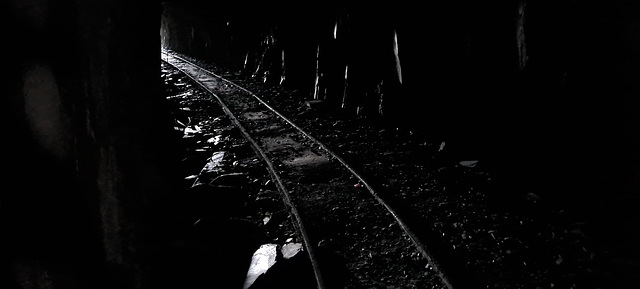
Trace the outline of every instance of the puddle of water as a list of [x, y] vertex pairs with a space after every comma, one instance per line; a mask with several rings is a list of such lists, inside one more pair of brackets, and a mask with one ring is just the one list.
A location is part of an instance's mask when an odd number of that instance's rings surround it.
[[329, 163], [329, 160], [324, 156], [316, 154], [310, 151], [302, 152], [304, 153], [300, 156], [296, 157], [292, 159], [281, 161], [285, 164], [291, 166], [297, 166], [314, 165], [325, 164]]
[[244, 113], [244, 117], [249, 120], [260, 120], [269, 119], [271, 116], [264, 112], [259, 111], [257, 112], [248, 112]]
[[[209, 177], [206, 175], [209, 174], [214, 173], [222, 171], [223, 162], [227, 153], [224, 151], [219, 151], [213, 153], [211, 157], [207, 161], [207, 162], [196, 177], [192, 186], [193, 187], [203, 184], [207, 183]], [[203, 177], [206, 180], [202, 180]]]
[[253, 254], [251, 262], [243, 288], [246, 289], [250, 287], [260, 275], [266, 273], [269, 268], [275, 264], [277, 255], [277, 244], [262, 244], [258, 250]]
[[300, 243], [288, 243], [283, 246], [281, 251], [282, 253], [283, 258], [288, 259], [294, 256], [299, 252], [302, 251], [302, 244]]
[[478, 162], [477, 160], [471, 160], [467, 161], [461, 161], [458, 163], [462, 166], [472, 168], [476, 166]]
[[218, 171], [221, 166], [225, 156], [226, 156], [226, 152], [224, 151], [220, 151], [218, 152], [214, 152], [205, 165], [202, 169], [201, 173], [213, 172]]
[[[243, 289], [248, 289], [255, 281], [259, 276], [265, 273], [277, 262], [278, 252], [278, 244], [262, 244], [259, 249], [254, 252], [248, 272], [244, 284]], [[301, 243], [287, 243], [282, 246], [280, 251], [282, 258], [287, 259], [294, 257], [298, 253], [302, 251], [303, 247]]]

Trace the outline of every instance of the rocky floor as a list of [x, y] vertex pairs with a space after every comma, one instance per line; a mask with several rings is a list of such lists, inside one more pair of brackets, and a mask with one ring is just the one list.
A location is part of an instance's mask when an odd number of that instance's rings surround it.
[[[170, 205], [173, 209], [168, 228], [169, 243], [164, 245], [166, 252], [160, 254], [164, 260], [157, 263], [161, 271], [160, 275], [175, 276], [164, 280], [178, 287], [187, 285], [191, 288], [214, 288], [219, 285], [225, 288], [243, 288], [253, 284], [252, 288], [268, 288], [274, 284], [283, 288], [311, 288], [315, 282], [308, 260], [304, 254], [298, 254], [301, 245], [287, 208], [283, 202], [266, 169], [249, 144], [220, 108], [209, 95], [198, 89], [176, 70], [164, 65], [163, 75], [167, 97], [175, 119], [175, 132], [181, 148], [181, 165], [178, 169], [182, 183], [182, 190], [177, 191]], [[265, 280], [263, 272], [269, 267], [274, 266], [269, 275], [279, 275], [282, 264], [295, 264], [296, 269], [287, 272], [285, 278], [271, 278], [279, 281]]]
[[[554, 203], [547, 193], [510, 179], [474, 152], [457, 150], [457, 142], [431, 136], [426, 133], [360, 118], [348, 117], [322, 107], [310, 105], [297, 92], [267, 85], [257, 80], [223, 68], [209, 65], [220, 74], [244, 85], [340, 154], [371, 179], [400, 207], [410, 209], [412, 219], [425, 225], [422, 237], [431, 240], [437, 254], [458, 278], [464, 278], [469, 288], [629, 288], [629, 273], [607, 266], [615, 250], [597, 242], [588, 219], [566, 207]], [[215, 198], [237, 206], [208, 207], [203, 210], [232, 216], [229, 237], [239, 234], [257, 248], [258, 244], [273, 243], [280, 248], [296, 240], [291, 223], [270, 221], [289, 218], [275, 190], [270, 188], [268, 174], [257, 166], [249, 148], [233, 133], [233, 129], [221, 113], [211, 113], [215, 108], [185, 81], [165, 67], [164, 76], [170, 102], [179, 104], [177, 130], [181, 132], [185, 145], [185, 189], [196, 194], [199, 189], [196, 182], [208, 172], [202, 168], [207, 164], [221, 178], [219, 188], [224, 188]], [[204, 213], [180, 217], [184, 223], [199, 224], [205, 218], [217, 218]], [[240, 187], [250, 193], [246, 198], [234, 200], [230, 192]], [[220, 157], [217, 165], [212, 164], [211, 154]], [[269, 228], [270, 224], [278, 224], [276, 228]], [[258, 232], [247, 236], [245, 232]]]

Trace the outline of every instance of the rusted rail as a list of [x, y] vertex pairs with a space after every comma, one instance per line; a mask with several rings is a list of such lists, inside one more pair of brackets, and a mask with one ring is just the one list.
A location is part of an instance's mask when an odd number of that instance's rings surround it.
[[[358, 237], [371, 242], [363, 242], [363, 251], [367, 251], [369, 255], [361, 253], [345, 253], [336, 240], [334, 247], [336, 252], [345, 254], [347, 262], [362, 262], [362, 264], [372, 264], [373, 260], [355, 260], [359, 258], [371, 259], [378, 246], [386, 246], [376, 243], [374, 235], [379, 236], [382, 227], [388, 236], [385, 240], [398, 246], [405, 246], [407, 251], [415, 250], [427, 263], [430, 269], [416, 270], [412, 269], [416, 276], [409, 276], [408, 272], [407, 278], [421, 279], [426, 277], [417, 275], [430, 273], [437, 284], [434, 288], [454, 288], [449, 276], [420, 239], [392, 206], [380, 197], [374, 186], [341, 157], [252, 92], [218, 75], [175, 53], [163, 50], [162, 55], [163, 60], [184, 73], [202, 88], [212, 95], [266, 165], [272, 178], [294, 218], [306, 251], [312, 264], [318, 288], [330, 288], [331, 270], [327, 270], [328, 264], [324, 264], [319, 252], [319, 244], [336, 239], [355, 230], [363, 235]], [[330, 216], [332, 210], [354, 211], [354, 207], [364, 208], [379, 216], [379, 225], [361, 224], [362, 228], [340, 228], [340, 223], [357, 223], [357, 220], [331, 220]], [[362, 189], [345, 190], [340, 197], [324, 207], [316, 205], [329, 198], [326, 194], [337, 194], [325, 191], [336, 187], [353, 188], [354, 181], [358, 183], [357, 187], [366, 189], [368, 194], [359, 193]], [[396, 258], [392, 253], [386, 259]], [[309, 180], [310, 175], [319, 176]], [[363, 229], [369, 225], [373, 228]], [[394, 284], [399, 287], [405, 284]]]

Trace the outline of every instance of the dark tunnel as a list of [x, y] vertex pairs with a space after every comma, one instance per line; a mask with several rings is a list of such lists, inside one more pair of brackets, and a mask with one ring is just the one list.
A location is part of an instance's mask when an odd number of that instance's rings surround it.
[[342, 116], [406, 130], [433, 140], [446, 141], [453, 154], [475, 156], [511, 184], [539, 192], [541, 197], [587, 221], [594, 244], [614, 248], [621, 259], [603, 265], [616, 267], [618, 283], [609, 288], [634, 288], [639, 285], [640, 173], [640, 12], [634, 0], [489, 1], [383, 2], [360, 4], [339, 2], [287, 3], [190, 0], [147, 1], [103, 0], [88, 1], [10, 0], [1, 3], [6, 72], [2, 77], [3, 103], [1, 117], [3, 138], [0, 147], [5, 153], [0, 205], [0, 288], [166, 288], [184, 285], [199, 288], [198, 280], [181, 283], [165, 276], [175, 274], [157, 264], [189, 261], [179, 252], [164, 252], [167, 237], [164, 226], [176, 187], [177, 143], [171, 140], [173, 125], [160, 79], [161, 49], [167, 49], [225, 68], [268, 85], [292, 90], [299, 101], [320, 100]]

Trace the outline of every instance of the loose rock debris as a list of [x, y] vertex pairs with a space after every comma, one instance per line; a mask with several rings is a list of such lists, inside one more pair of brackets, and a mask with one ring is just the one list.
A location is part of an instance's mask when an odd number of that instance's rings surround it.
[[[249, 266], [260, 260], [251, 261], [251, 256], [257, 258], [265, 245], [286, 250], [287, 259], [300, 255], [304, 259], [304, 254], [298, 254], [289, 248], [295, 246], [297, 237], [287, 209], [273, 184], [267, 171], [250, 147], [223, 113], [208, 96], [197, 89], [176, 71], [163, 64], [163, 75], [168, 101], [173, 108], [172, 113], [176, 121], [175, 129], [178, 134], [183, 152], [183, 157], [180, 170], [182, 174], [184, 191], [176, 193], [175, 199], [176, 215], [174, 219], [177, 233], [176, 242], [186, 244], [193, 239], [203, 242], [210, 242], [219, 247], [206, 250], [226, 252], [233, 258], [246, 263], [245, 267], [237, 266], [238, 273], [225, 276], [214, 271], [207, 275], [220, 277], [201, 280], [201, 283], [211, 282], [212, 289], [225, 283], [239, 285], [225, 288], [269, 288], [262, 286], [265, 272]], [[309, 270], [306, 279], [296, 276], [292, 279], [303, 281], [290, 283], [299, 285], [303, 282], [315, 282], [310, 267], [296, 268], [297, 272]], [[271, 262], [282, 259], [283, 253], [278, 253]], [[219, 262], [225, 259], [208, 261]], [[195, 274], [195, 271], [185, 275]]]
[[[445, 160], [438, 159], [445, 149], [445, 141], [422, 139], [404, 130], [377, 126], [358, 119], [349, 119], [336, 115], [324, 115], [310, 114], [303, 103], [281, 88], [267, 87], [258, 81], [237, 76], [235, 80], [252, 89], [258, 94], [269, 97], [270, 103], [338, 152], [352, 163], [356, 164], [373, 179], [378, 180], [387, 193], [396, 196], [401, 203], [415, 211], [418, 219], [424, 222], [426, 235], [439, 240], [443, 254], [451, 258], [456, 270], [463, 270], [470, 280], [480, 288], [595, 288], [604, 282], [603, 271], [597, 264], [597, 252], [583, 231], [584, 223], [568, 218], [563, 210], [544, 207], [544, 200], [536, 193], [501, 187], [499, 181], [476, 160], [450, 158]], [[279, 223], [289, 218], [274, 189], [260, 188], [256, 194], [249, 196], [246, 207], [256, 211], [249, 219], [264, 227], [273, 240], [283, 241], [296, 235], [290, 223]], [[195, 144], [206, 144], [208, 153], [230, 143], [221, 141], [222, 137], [207, 135], [206, 131], [219, 131], [229, 123], [221, 115], [214, 118], [193, 116], [191, 122], [201, 127], [200, 132], [188, 131], [188, 138], [196, 138]], [[490, 190], [511, 190], [513, 195], [509, 210], [495, 205]], [[252, 174], [246, 174], [249, 184], [268, 187], [270, 181], [266, 175], [256, 177]], [[230, 166], [251, 167], [256, 161], [239, 160], [231, 153], [229, 160]], [[167, 99], [176, 99], [193, 104], [193, 100], [174, 96]], [[375, 286], [384, 287], [385, 280], [375, 280]], [[375, 271], [365, 278], [375, 279]], [[236, 149], [242, 145], [237, 143], [230, 146]], [[165, 67], [166, 75], [173, 74]], [[227, 166], [227, 174], [234, 170]], [[191, 95], [195, 93], [182, 93], [177, 95]], [[362, 186], [356, 182], [354, 189]], [[372, 216], [358, 216], [366, 219]], [[238, 74], [225, 73], [230, 76]]]

